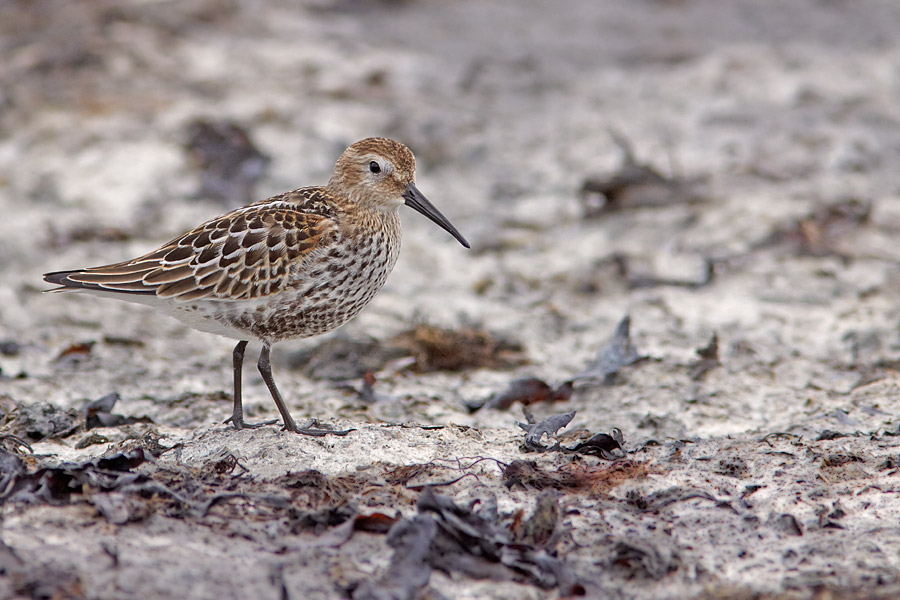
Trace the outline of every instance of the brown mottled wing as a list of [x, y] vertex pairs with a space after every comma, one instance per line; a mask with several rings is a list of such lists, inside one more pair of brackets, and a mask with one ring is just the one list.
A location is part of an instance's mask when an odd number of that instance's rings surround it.
[[292, 265], [301, 265], [332, 238], [336, 230], [335, 222], [323, 214], [307, 212], [286, 202], [275, 201], [238, 210], [208, 222], [174, 240], [155, 251], [127, 262], [76, 271], [66, 271], [44, 275], [46, 280], [66, 287], [131, 294], [148, 294], [185, 301], [202, 299], [243, 300], [264, 297], [278, 292], [287, 286]]

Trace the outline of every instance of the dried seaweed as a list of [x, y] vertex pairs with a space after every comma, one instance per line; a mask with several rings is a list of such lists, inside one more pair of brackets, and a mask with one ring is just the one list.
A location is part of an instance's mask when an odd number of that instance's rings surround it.
[[545, 446], [541, 441], [544, 435], [551, 436], [555, 435], [558, 430], [568, 425], [577, 413], [573, 412], [554, 415], [550, 416], [538, 423], [534, 423], [531, 414], [526, 412], [529, 423], [516, 423], [519, 427], [526, 431], [526, 435], [522, 448], [526, 452], [545, 452], [552, 451], [594, 455], [609, 460], [615, 460], [623, 458], [627, 455], [624, 445], [624, 438], [622, 432], [617, 428], [613, 428], [611, 434], [599, 433], [573, 447], [563, 447], [557, 442], [552, 446]]
[[193, 164], [201, 173], [201, 183], [197, 195], [223, 201], [231, 205], [243, 205], [255, 200], [255, 185], [265, 174], [271, 159], [257, 149], [244, 129], [236, 123], [224, 120], [216, 121], [205, 119], [197, 119], [188, 124], [185, 148]]
[[527, 518], [523, 510], [517, 510], [509, 527], [510, 533], [513, 541], [518, 544], [524, 544], [540, 548], [550, 548], [554, 545], [560, 518], [559, 498], [560, 494], [554, 490], [547, 489], [538, 494], [534, 510]]
[[715, 332], [707, 345], [701, 348], [697, 349], [698, 360], [690, 366], [689, 375], [695, 381], [703, 379], [707, 373], [721, 365], [718, 352], [718, 338]]
[[20, 460], [12, 455], [3, 455], [2, 462], [4, 469], [5, 484], [0, 493], [0, 501], [8, 501], [32, 503], [69, 504], [72, 500], [72, 496], [81, 496], [86, 490], [105, 491], [119, 490], [131, 485], [150, 481], [147, 476], [131, 471], [148, 459], [143, 448], [136, 448], [127, 453], [119, 453], [96, 459], [80, 464], [64, 464], [58, 467], [50, 467], [40, 468], [32, 472], [26, 472]]
[[426, 587], [429, 581], [432, 569], [428, 559], [428, 553], [437, 531], [437, 526], [434, 520], [425, 515], [419, 515], [409, 519], [405, 519], [395, 524], [388, 533], [386, 542], [393, 550], [392, 558], [387, 569], [379, 580], [364, 580], [352, 593], [353, 600], [414, 600], [422, 589]]
[[788, 513], [784, 513], [773, 517], [769, 522], [769, 526], [782, 533], [793, 536], [803, 536], [803, 528], [794, 516]]
[[146, 416], [142, 417], [127, 417], [117, 414], [110, 413], [116, 403], [121, 397], [117, 392], [113, 392], [87, 404], [83, 410], [85, 431], [98, 427], [115, 427], [123, 425], [138, 423], [153, 423], [152, 419]]
[[525, 406], [543, 402], [558, 402], [570, 400], [574, 390], [572, 382], [566, 381], [554, 388], [541, 379], [535, 378], [524, 378], [512, 381], [506, 390], [483, 400], [465, 402], [470, 412], [474, 412], [482, 408], [501, 410], [508, 410], [514, 403], [518, 402]]
[[6, 452], [10, 453], [18, 451], [21, 447], [29, 451], [27, 452], [34, 453], [33, 449], [29, 443], [14, 435], [6, 433], [0, 433], [0, 447]]
[[513, 380], [505, 390], [482, 400], [469, 400], [464, 403], [470, 412], [475, 412], [483, 408], [506, 410], [518, 401], [524, 406], [542, 402], [557, 402], [569, 400], [577, 387], [593, 385], [612, 385], [618, 372], [624, 367], [641, 361], [647, 358], [636, 350], [630, 337], [630, 318], [627, 314], [618, 324], [611, 339], [602, 346], [593, 362], [583, 371], [553, 387], [541, 379], [532, 377]]
[[73, 434], [79, 429], [81, 420], [78, 412], [73, 409], [60, 408], [48, 403], [35, 403], [15, 402], [15, 406], [5, 417], [3, 425], [4, 433], [13, 435], [24, 440], [35, 442], [49, 438], [66, 437]]
[[13, 357], [18, 355], [21, 350], [22, 346], [21, 344], [13, 340], [9, 339], [0, 340], [0, 355], [8, 357]]
[[676, 571], [680, 564], [678, 552], [667, 547], [672, 542], [662, 543], [654, 539], [629, 538], [617, 541], [613, 546], [609, 558], [609, 565], [617, 570], [624, 572], [627, 578], [647, 578], [658, 581], [670, 573]]
[[819, 208], [809, 214], [781, 227], [755, 245], [756, 249], [777, 246], [785, 246], [800, 255], [819, 256], [835, 256], [846, 260], [853, 257], [852, 246], [841, 241], [871, 221], [872, 204], [855, 198], [850, 198]]
[[417, 372], [450, 371], [458, 371], [477, 368], [489, 368], [500, 369], [512, 367], [524, 362], [523, 347], [517, 342], [492, 334], [485, 330], [474, 327], [465, 327], [458, 329], [448, 329], [426, 324], [419, 324], [410, 331], [402, 333], [392, 339], [391, 343], [398, 347], [403, 348], [416, 359], [412, 369]]
[[647, 357], [636, 350], [630, 337], [630, 318], [627, 314], [618, 324], [612, 337], [599, 351], [594, 361], [589, 365], [587, 369], [575, 375], [571, 381], [577, 385], [590, 384], [611, 385], [618, 371], [623, 367], [631, 365], [646, 359]]
[[351, 340], [339, 337], [332, 337], [312, 347], [289, 354], [287, 360], [291, 368], [298, 370], [311, 379], [322, 379], [338, 381], [359, 379], [369, 372], [379, 372], [390, 362], [409, 354], [405, 349], [393, 347], [375, 340]]
[[587, 440], [579, 443], [575, 446], [571, 448], [561, 448], [564, 450], [581, 454], [587, 454], [601, 457], [610, 460], [614, 460], [623, 458], [628, 454], [624, 447], [624, 437], [621, 430], [617, 428], [613, 428], [610, 434], [602, 433], [595, 434]]
[[342, 381], [359, 379], [369, 373], [376, 373], [391, 366], [395, 369], [408, 368], [416, 372], [457, 371], [478, 368], [509, 368], [524, 362], [523, 348], [519, 343], [472, 326], [455, 329], [448, 329], [426, 324], [418, 324], [413, 329], [401, 333], [383, 342], [372, 340], [350, 340], [339, 338], [330, 339], [312, 348], [294, 353], [288, 359], [290, 365], [312, 378]]
[[59, 353], [55, 359], [57, 363], [67, 363], [84, 359], [90, 355], [93, 347], [96, 342], [91, 340], [71, 344]]
[[552, 470], [542, 467], [536, 461], [515, 460], [502, 468], [505, 486], [510, 489], [514, 488], [543, 490], [548, 489], [564, 492], [587, 492], [592, 496], [600, 496], [625, 482], [645, 477], [651, 470], [647, 464], [630, 461], [620, 461], [607, 465], [593, 466], [575, 462], [558, 466]]
[[389, 542], [394, 549], [390, 565], [384, 575], [375, 583], [364, 582], [353, 595], [353, 599], [414, 598], [416, 593], [427, 585], [431, 568], [449, 573], [459, 573], [473, 578], [529, 583], [545, 589], [558, 589], [561, 595], [585, 595], [584, 585], [566, 563], [534, 545], [525, 543], [514, 543], [510, 532], [497, 523], [456, 504], [451, 499], [436, 494], [432, 488], [425, 488], [419, 497], [417, 505], [418, 515], [410, 519], [403, 519], [392, 528], [388, 535]]
[[560, 429], [568, 425], [574, 417], [576, 412], [572, 412], [553, 415], [537, 423], [525, 423], [517, 422], [517, 425], [526, 432], [523, 448], [527, 451], [532, 452], [544, 452], [549, 450], [558, 449], [559, 443], [552, 447], [545, 446], [540, 442], [544, 435], [553, 436]]
[[667, 489], [644, 496], [635, 490], [630, 491], [627, 496], [628, 501], [641, 511], [646, 512], [656, 512], [672, 504], [696, 498], [716, 502], [715, 498], [707, 492], [696, 488], [684, 487], [675, 486]]
[[586, 178], [581, 186], [580, 195], [585, 218], [597, 217], [616, 211], [646, 207], [657, 207], [680, 203], [693, 203], [705, 200], [706, 196], [701, 187], [704, 182], [703, 178], [689, 179], [665, 176], [651, 165], [639, 163], [628, 140], [617, 131], [610, 131], [611, 136], [623, 155], [622, 164], [617, 171], [606, 176]]

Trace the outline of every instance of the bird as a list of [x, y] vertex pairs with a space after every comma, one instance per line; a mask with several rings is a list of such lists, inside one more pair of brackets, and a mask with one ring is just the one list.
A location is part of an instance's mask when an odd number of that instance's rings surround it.
[[415, 185], [415, 155], [402, 143], [388, 138], [372, 137], [353, 143], [340, 155], [326, 186], [303, 187], [238, 208], [205, 222], [147, 254], [126, 261], [95, 267], [46, 273], [43, 280], [58, 286], [46, 292], [81, 292], [148, 305], [196, 329], [239, 340], [233, 350], [233, 411], [227, 420], [236, 430], [256, 428], [278, 422], [248, 423], [244, 421], [241, 378], [245, 348], [251, 339], [262, 343], [257, 367], [281, 416], [284, 430], [310, 435], [323, 435], [337, 431], [296, 425], [273, 379], [270, 362], [271, 347], [277, 342], [322, 334], [337, 328], [359, 313], [382, 287], [397, 261], [401, 239], [400, 206], [407, 205], [447, 231], [467, 250], [471, 244]]

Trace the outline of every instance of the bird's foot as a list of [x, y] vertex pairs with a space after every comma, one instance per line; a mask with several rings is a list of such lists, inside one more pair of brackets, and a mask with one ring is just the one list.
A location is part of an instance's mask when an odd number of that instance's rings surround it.
[[292, 423], [293, 427], [285, 425], [282, 430], [292, 431], [299, 434], [317, 437], [322, 437], [327, 435], [346, 436], [355, 429], [337, 430], [320, 428], [319, 423], [317, 419], [312, 419], [302, 426], [298, 426]]
[[248, 423], [243, 420], [243, 416], [234, 414], [224, 421], [223, 424], [232, 423], [236, 430], [249, 429], [254, 429], [278, 423], [278, 420], [272, 420], [259, 423]]

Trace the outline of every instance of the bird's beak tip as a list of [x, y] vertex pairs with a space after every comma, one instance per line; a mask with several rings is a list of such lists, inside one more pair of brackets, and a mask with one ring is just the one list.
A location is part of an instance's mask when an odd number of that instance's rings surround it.
[[418, 189], [411, 181], [403, 194], [405, 204], [428, 218], [452, 235], [464, 247], [470, 249], [470, 244], [438, 209], [432, 205], [422, 193]]

